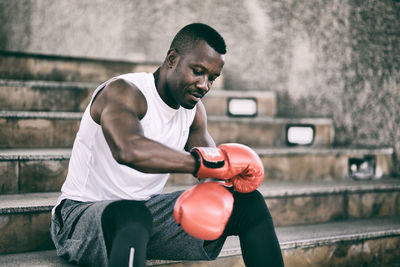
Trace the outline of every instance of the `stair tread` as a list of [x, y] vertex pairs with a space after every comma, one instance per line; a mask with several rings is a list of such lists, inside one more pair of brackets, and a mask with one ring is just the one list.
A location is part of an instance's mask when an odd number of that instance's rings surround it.
[[[370, 153], [393, 154], [394, 150], [390, 147], [379, 147], [375, 148], [361, 147], [291, 147], [282, 147], [278, 148], [270, 147], [254, 147], [253, 149], [261, 156], [273, 155], [296, 154], [338, 154], [342, 153], [363, 154]], [[0, 149], [0, 160], [15, 159], [21, 158], [22, 159], [48, 157], [55, 156], [67, 158], [71, 155], [72, 148], [17, 148], [15, 149]]]
[[24, 80], [4, 79], [0, 79], [0, 86], [15, 86], [13, 87], [20, 86], [34, 88], [58, 89], [62, 88], [63, 89], [92, 89], [96, 88], [99, 84], [98, 83], [86, 82], [81, 82], [61, 81], [57, 81], [35, 80]]
[[54, 111], [14, 111], [2, 110], [4, 111], [0, 111], [0, 118], [19, 119], [69, 119], [80, 120], [83, 114], [83, 112], [76, 112]]
[[300, 247], [309, 247], [318, 246], [341, 241], [349, 241], [357, 239], [368, 239], [381, 237], [385, 237], [393, 235], [400, 235], [400, 216], [393, 216], [395, 217], [383, 218], [379, 218], [357, 219], [333, 222], [328, 222], [324, 223], [290, 226], [282, 226], [276, 228], [277, 234], [281, 244], [282, 249], [288, 249]]
[[[57, 90], [61, 89], [74, 90], [92, 90], [96, 88], [100, 83], [86, 82], [57, 81], [37, 80], [29, 80], [7, 79], [0, 79], [0, 86], [13, 87], [25, 87], [35, 89]], [[214, 97], [228, 97], [247, 98], [251, 97], [255, 98], [272, 99], [276, 99], [276, 92], [272, 91], [258, 90], [245, 90], [241, 91], [224, 89], [219, 89], [210, 91], [205, 97], [206, 101], [207, 100]]]
[[[211, 121], [242, 122], [248, 122], [271, 123], [276, 123], [299, 124], [331, 124], [333, 119], [322, 117], [310, 117], [298, 118], [276, 117], [263, 116], [253, 117], [232, 117], [224, 115], [209, 115], [207, 119]], [[72, 119], [79, 119], [83, 116], [83, 112], [76, 112], [54, 111], [38, 111], [0, 110], [0, 118], [19, 118], [34, 119], [38, 118], [45, 119], [62, 119], [66, 117]]]
[[[293, 182], [265, 182], [258, 188], [265, 198], [296, 196], [305, 196], [325, 194], [335, 194], [357, 192], [388, 191], [396, 191], [400, 190], [399, 178], [384, 178], [384, 179], [361, 181], [347, 180], [349, 181], [324, 181], [319, 182], [315, 181]], [[44, 193], [36, 193], [8, 194], [0, 195], [0, 214], [28, 212], [43, 211], [49, 211], [55, 205], [60, 192], [48, 192]], [[184, 185], [182, 186], [165, 186], [163, 193], [189, 189], [192, 185]]]
[[23, 212], [42, 211], [47, 211], [51, 209], [56, 203], [57, 199], [60, 194], [59, 192], [48, 192], [44, 193], [28, 193], [18, 194], [0, 195], [0, 214], [15, 213]]
[[[286, 181], [278, 182], [273, 181], [263, 182], [258, 189], [265, 198], [275, 197], [296, 196], [301, 196], [321, 194], [333, 194], [357, 192], [370, 192], [376, 190], [381, 191], [400, 190], [400, 179], [391, 177], [393, 178], [386, 178], [374, 180], [360, 180], [360, 181], [348, 179], [349, 180], [319, 181], [310, 181], [290, 182]], [[180, 186], [168, 186], [164, 188], [164, 193], [188, 189], [187, 188], [191, 186], [184, 185]]]
[[[308, 248], [333, 244], [340, 242], [348, 242], [389, 237], [400, 236], [400, 217], [393, 217], [389, 218], [380, 218], [344, 221], [294, 226], [275, 227], [282, 250], [301, 248]], [[56, 256], [56, 252], [53, 250], [43, 251], [0, 255], [0, 261], [8, 266], [71, 266], [63, 260]], [[233, 256], [241, 254], [239, 241], [237, 237], [229, 237], [223, 248], [219, 257]], [[153, 260], [148, 260], [148, 266], [171, 263], [171, 261]]]
[[[0, 86], [22, 86], [34, 88], [44, 88], [48, 89], [52, 88], [77, 89], [93, 89], [99, 85], [99, 83], [87, 82], [60, 81], [42, 80], [28, 80], [12, 79], [8, 79], [0, 78]], [[241, 90], [243, 91], [236, 90], [220, 89], [216, 89], [218, 90], [213, 90], [207, 93], [206, 97], [213, 96], [227, 96], [225, 95], [236, 97], [248, 97], [249, 95], [253, 96], [268, 97], [275, 97], [276, 93], [274, 91], [260, 90]]]
[[0, 149], [0, 160], [19, 160], [17, 159], [27, 160], [32, 159], [30, 160], [53, 159], [70, 159], [72, 148], [39, 148], [31, 149], [17, 148], [15, 149]]

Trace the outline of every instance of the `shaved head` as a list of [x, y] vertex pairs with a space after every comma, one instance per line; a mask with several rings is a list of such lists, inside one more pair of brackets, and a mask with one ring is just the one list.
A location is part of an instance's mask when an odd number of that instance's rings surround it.
[[194, 23], [186, 26], [181, 29], [176, 35], [173, 40], [171, 44], [170, 49], [175, 49], [179, 54], [184, 55], [191, 51], [197, 45], [200, 40], [203, 40], [217, 52], [221, 54], [226, 54], [226, 46], [225, 42], [223, 38], [216, 30], [205, 24], [199, 23]]

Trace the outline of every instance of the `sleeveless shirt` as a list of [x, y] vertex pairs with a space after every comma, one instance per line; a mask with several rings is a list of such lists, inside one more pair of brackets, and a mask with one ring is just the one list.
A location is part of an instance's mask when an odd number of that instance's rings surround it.
[[94, 121], [89, 112], [94, 98], [105, 86], [108, 82], [116, 78], [122, 78], [134, 84], [144, 95], [147, 103], [147, 111], [141, 122], [145, 137], [156, 141], [175, 149], [183, 150], [188, 138], [190, 127], [194, 119], [196, 108], [188, 109], [181, 107], [177, 109], [171, 108], [162, 100], [157, 91], [152, 73], [129, 73], [111, 79], [101, 85], [94, 91], [91, 101], [84, 112], [76, 138], [74, 142], [66, 179], [62, 187], [62, 193], [57, 203], [66, 198], [79, 201], [92, 201], [126, 199], [135, 200], [146, 200], [153, 196], [161, 193], [169, 175], [165, 173], [144, 173], [127, 166], [118, 163], [114, 158], [103, 134], [101, 126]]

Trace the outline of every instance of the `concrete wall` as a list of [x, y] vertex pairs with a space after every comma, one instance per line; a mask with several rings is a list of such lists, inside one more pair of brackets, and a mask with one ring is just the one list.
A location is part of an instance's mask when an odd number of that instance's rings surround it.
[[40, 53], [158, 62], [162, 61], [171, 40], [176, 31], [187, 23], [198, 21], [210, 24], [222, 33], [228, 43], [228, 54], [224, 71], [226, 88], [235, 90], [259, 89], [276, 91], [278, 95], [280, 116], [332, 117], [335, 121], [337, 145], [386, 145], [396, 148], [396, 154], [400, 155], [400, 46], [400, 2], [393, 0], [249, 0], [243, 1], [221, 0], [78, 0], [0, 0], [0, 50], [22, 51]]

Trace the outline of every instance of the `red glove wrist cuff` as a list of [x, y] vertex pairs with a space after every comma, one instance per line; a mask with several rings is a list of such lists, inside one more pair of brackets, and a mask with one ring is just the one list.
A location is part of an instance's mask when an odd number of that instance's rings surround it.
[[201, 160], [200, 156], [196, 151], [192, 150], [190, 152], [191, 154], [194, 158], [196, 162], [195, 165], [196, 163], [195, 167], [195, 171], [193, 172], [193, 176], [195, 176], [196, 178], [199, 169], [200, 169], [201, 164]]
[[198, 172], [202, 170], [203, 169], [217, 169], [223, 167], [225, 163], [225, 159], [223, 153], [220, 149], [212, 147], [195, 147], [190, 151], [193, 156], [196, 160], [196, 170], [193, 176], [197, 176]]

